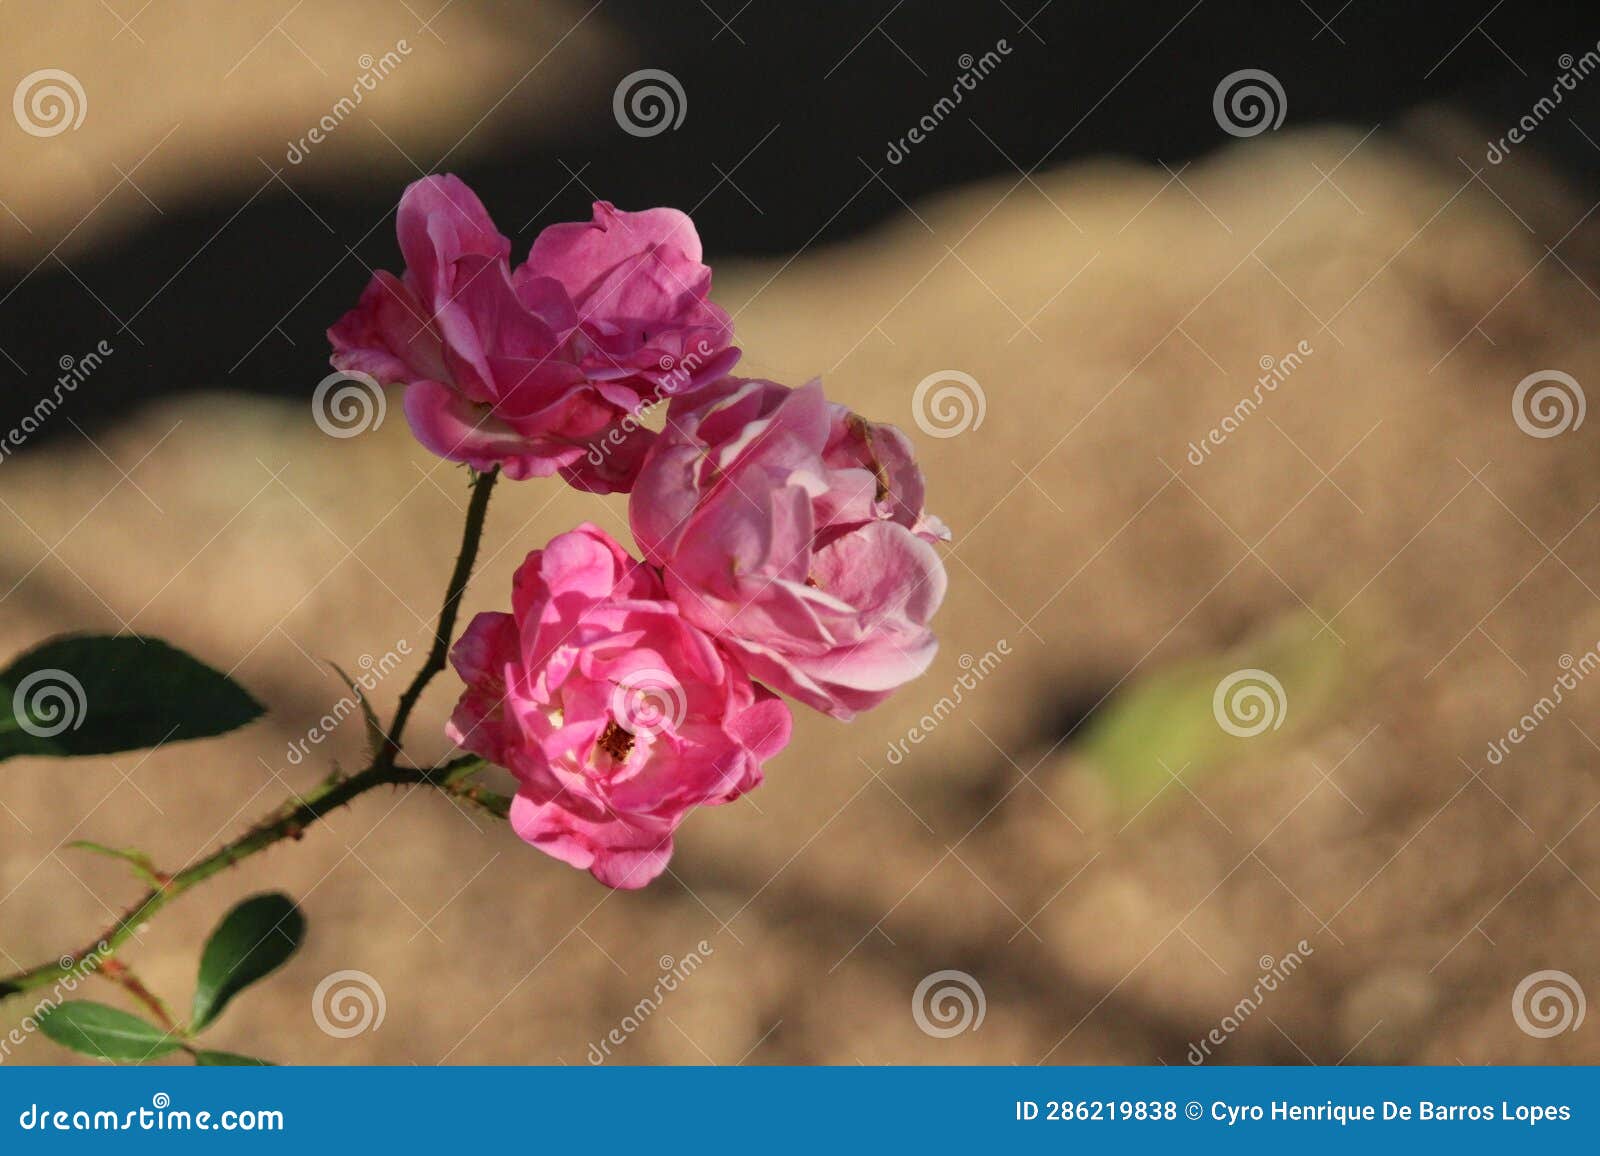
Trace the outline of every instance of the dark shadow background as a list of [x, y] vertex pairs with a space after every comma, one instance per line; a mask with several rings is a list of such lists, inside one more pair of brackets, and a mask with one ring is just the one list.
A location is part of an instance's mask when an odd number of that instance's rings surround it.
[[[689, 114], [678, 130], [642, 140], [620, 130], [606, 98], [566, 124], [551, 142], [528, 146], [503, 133], [485, 160], [449, 159], [523, 249], [544, 223], [587, 217], [591, 192], [629, 208], [661, 203], [692, 209], [711, 256], [783, 253], [852, 236], [942, 188], [1109, 153], [1176, 167], [1231, 141], [1213, 118], [1210, 97], [1220, 77], [1244, 67], [1269, 70], [1288, 90], [1286, 128], [1333, 120], [1371, 128], [1425, 102], [1447, 101], [1488, 125], [1510, 126], [1552, 87], [1563, 52], [1580, 56], [1597, 42], [1591, 3], [1547, 3], [1536, 7], [1314, 2], [1095, 5], [1021, 0], [976, 4], [891, 0], [855, 5], [728, 0], [668, 4], [613, 0], [603, 10], [648, 65], [674, 74], [689, 94]], [[353, 303], [368, 274], [349, 249], [375, 268], [398, 266], [390, 216], [400, 189], [297, 187], [298, 197], [274, 183], [247, 204], [232, 194], [191, 202], [74, 262], [73, 274], [47, 259], [24, 277], [16, 266], [0, 272], [0, 341], [26, 373], [0, 400], [0, 426], [12, 426], [50, 386], [61, 350], [87, 350], [130, 315], [137, 343], [113, 338], [121, 353], [97, 375], [94, 407], [79, 407], [89, 433], [141, 402], [169, 392], [220, 387], [284, 395], [304, 395], [325, 372], [324, 328]], [[1013, 52], [930, 138], [896, 165], [884, 153], [956, 81], [963, 52], [981, 56], [1003, 36]], [[1544, 131], [1520, 149], [1542, 152], [1580, 184], [1600, 184], [1600, 150], [1572, 131]], [[1580, 83], [1558, 111], [1600, 141], [1600, 77]], [[49, 423], [26, 453], [62, 434], [62, 423]], [[540, 218], [527, 223], [512, 216], [546, 203]], [[264, 339], [262, 316], [283, 316]]]

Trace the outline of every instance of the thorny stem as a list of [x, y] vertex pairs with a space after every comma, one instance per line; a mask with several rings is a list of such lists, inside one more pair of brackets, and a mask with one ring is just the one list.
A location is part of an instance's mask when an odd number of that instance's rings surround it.
[[288, 801], [237, 838], [170, 877], [166, 883], [147, 892], [92, 943], [60, 958], [0, 979], [0, 999], [79, 975], [116, 966], [110, 955], [152, 917], [180, 895], [231, 866], [286, 839], [296, 839], [330, 811], [381, 785], [428, 785], [481, 806], [502, 818], [508, 814], [510, 800], [461, 781], [485, 764], [475, 759], [471, 765], [460, 764], [446, 782], [440, 768], [413, 769], [387, 767], [375, 764], [348, 778], [330, 777], [309, 792]]
[[162, 1016], [160, 1005], [112, 954], [162, 909], [180, 895], [231, 866], [282, 841], [298, 838], [327, 813], [380, 786], [427, 786], [466, 800], [504, 819], [509, 814], [509, 799], [465, 781], [486, 765], [481, 759], [468, 755], [434, 768], [397, 767], [402, 730], [429, 681], [444, 669], [462, 595], [471, 576], [497, 469], [475, 475], [460, 549], [441, 608], [434, 640], [422, 668], [401, 696], [383, 748], [376, 753], [371, 764], [353, 776], [330, 775], [309, 792], [292, 797], [239, 836], [198, 861], [161, 880], [88, 946], [49, 962], [0, 978], [0, 999], [97, 971], [126, 988]]
[[147, 1008], [162, 1025], [170, 1031], [176, 1031], [175, 1022], [163, 1001], [153, 992], [123, 963], [114, 959], [106, 959], [97, 973], [122, 987]]
[[479, 547], [488, 504], [498, 473], [498, 466], [476, 475], [464, 525], [461, 547], [446, 592], [432, 646], [422, 667], [402, 695], [388, 733], [388, 744], [377, 760], [377, 765], [393, 766], [400, 751], [403, 729], [423, 691], [432, 678], [444, 669], [461, 598], [469, 580]]

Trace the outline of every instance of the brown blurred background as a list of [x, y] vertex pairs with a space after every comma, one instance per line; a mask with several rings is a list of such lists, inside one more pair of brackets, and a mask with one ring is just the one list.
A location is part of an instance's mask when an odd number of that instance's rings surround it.
[[[848, 727], [808, 713], [751, 798], [688, 820], [670, 874], [642, 893], [615, 893], [522, 845], [499, 823], [426, 792], [381, 792], [179, 900], [122, 953], [148, 984], [185, 1007], [204, 933], [242, 895], [282, 887], [302, 902], [312, 931], [299, 957], [229, 1009], [212, 1042], [289, 1063], [580, 1063], [691, 952], [702, 965], [610, 1053], [617, 1063], [1173, 1063], [1218, 1029], [1206, 1062], [1600, 1062], [1600, 1023], [1544, 1034], [1514, 997], [1525, 977], [1553, 970], [1572, 1000], [1600, 993], [1600, 679], [1522, 722], [1600, 643], [1600, 471], [1595, 420], [1540, 422], [1512, 399], [1529, 375], [1560, 371], [1571, 403], [1600, 381], [1600, 76], [1579, 76], [1600, 27], [1578, 4], [1526, 12], [1368, 6], [1029, 6], [528, 3], [8, 2], [0, 10], [0, 97], [43, 68], [73, 76], [83, 121], [47, 136], [0, 115], [0, 377], [7, 430], [102, 340], [112, 350], [0, 473], [0, 654], [66, 630], [132, 631], [167, 638], [245, 683], [270, 714], [226, 739], [90, 761], [13, 760], [0, 768], [0, 967], [13, 971], [85, 943], [141, 891], [115, 864], [64, 846], [75, 838], [141, 848], [172, 870], [362, 750], [355, 723], [296, 765], [286, 753], [346, 691], [324, 664], [425, 648], [466, 505], [465, 474], [414, 444], [393, 395], [381, 426], [342, 440], [319, 431], [307, 399], [327, 370], [323, 329], [395, 255], [393, 203], [420, 172], [458, 171], [522, 251], [543, 224], [586, 216], [590, 199], [692, 210], [753, 373], [796, 384], [821, 373], [832, 396], [917, 438], [934, 508], [954, 529], [940, 659], [925, 677]], [[498, 487], [467, 611], [503, 607], [524, 553], [585, 518], [627, 539], [621, 504], [534, 482]], [[319, 1030], [312, 992], [341, 969], [364, 971], [384, 994], [383, 1024], [346, 1039]], [[681, 126], [641, 138], [613, 115], [618, 82], [646, 67], [671, 74], [686, 106]], [[1216, 687], [1237, 670], [1267, 671], [1282, 689], [1264, 733], [1238, 738], [1213, 711]], [[1241, 68], [1266, 71], [1281, 89], [1282, 124], [1250, 135], [1213, 106], [1218, 84]], [[939, 971], [957, 971], [985, 1016], [948, 1038], [921, 1029], [913, 993]], [[885, 154], [1002, 39], [1008, 50], [898, 163]], [[418, 758], [444, 756], [450, 677], [430, 691], [412, 736]], [[951, 372], [983, 416], [917, 411], [918, 383]], [[385, 75], [297, 161], [294, 145], [391, 52]], [[73, 1062], [35, 1036], [9, 1062]], [[1294, 953], [1294, 973], [1258, 1000], [1257, 982]], [[373, 696], [387, 714], [410, 668]], [[121, 990], [97, 980], [83, 994], [116, 1004]], [[20, 998], [0, 1006], [0, 1029], [27, 1013]], [[1513, 726], [1529, 737], [1488, 757]]]

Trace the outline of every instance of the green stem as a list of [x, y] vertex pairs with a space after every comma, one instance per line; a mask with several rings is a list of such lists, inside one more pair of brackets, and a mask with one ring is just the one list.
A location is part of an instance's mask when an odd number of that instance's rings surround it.
[[378, 757], [377, 765], [392, 767], [401, 749], [402, 732], [423, 691], [434, 676], [444, 670], [462, 595], [469, 580], [479, 547], [488, 504], [498, 473], [498, 466], [476, 475], [464, 525], [462, 542], [446, 592], [433, 642], [424, 664], [402, 695], [388, 733], [388, 744]]
[[469, 763], [457, 761], [446, 776], [444, 768], [410, 769], [375, 764], [350, 778], [328, 778], [311, 791], [287, 802], [236, 839], [168, 878], [163, 884], [150, 890], [91, 944], [71, 954], [0, 979], [0, 999], [97, 970], [110, 961], [113, 953], [139, 928], [180, 895], [231, 866], [286, 839], [297, 839], [326, 813], [381, 785], [427, 785], [474, 803], [502, 817], [508, 813], [509, 800], [462, 781], [484, 765], [479, 759]]
[[486, 764], [474, 756], [463, 756], [441, 766], [422, 769], [397, 767], [403, 729], [429, 681], [444, 669], [460, 603], [478, 552], [490, 496], [498, 468], [475, 475], [460, 548], [441, 608], [432, 646], [421, 669], [401, 696], [383, 748], [376, 753], [372, 764], [352, 777], [330, 776], [306, 794], [293, 797], [237, 838], [171, 876], [163, 878], [89, 946], [50, 962], [0, 978], [0, 999], [103, 969], [126, 976], [125, 968], [107, 968], [115, 951], [149, 920], [180, 895], [231, 866], [286, 839], [297, 839], [326, 813], [381, 785], [425, 785], [467, 801], [505, 819], [509, 813], [510, 800], [465, 781]]

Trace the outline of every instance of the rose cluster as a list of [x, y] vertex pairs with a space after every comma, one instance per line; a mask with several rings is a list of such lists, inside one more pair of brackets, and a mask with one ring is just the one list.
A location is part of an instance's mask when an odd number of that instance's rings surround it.
[[[627, 213], [597, 202], [592, 221], [544, 228], [520, 266], [477, 197], [453, 175], [422, 178], [401, 198], [397, 224], [404, 274], [376, 273], [354, 309], [329, 330], [335, 368], [405, 387], [404, 412], [419, 442], [442, 457], [518, 479], [556, 474], [582, 490], [629, 494], [628, 517], [642, 560], [594, 525], [582, 525], [529, 554], [514, 578], [510, 611], [478, 614], [454, 646], [450, 659], [466, 685], [446, 732], [455, 744], [510, 770], [520, 783], [510, 819], [520, 838], [618, 888], [639, 888], [666, 869], [675, 830], [691, 807], [732, 801], [761, 782], [763, 762], [786, 746], [792, 718], [776, 692], [845, 721], [927, 669], [937, 646], [929, 624], [945, 593], [945, 570], [933, 545], [950, 534], [924, 507], [923, 479], [906, 436], [827, 400], [817, 380], [798, 388], [730, 375], [738, 359], [729, 316], [708, 299], [711, 278], [691, 219], [672, 208]], [[664, 402], [665, 420], [658, 433], [640, 419]]]

